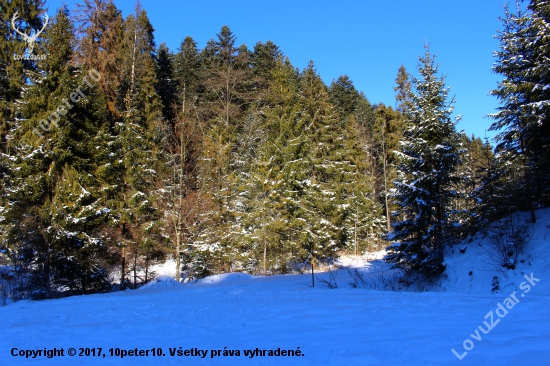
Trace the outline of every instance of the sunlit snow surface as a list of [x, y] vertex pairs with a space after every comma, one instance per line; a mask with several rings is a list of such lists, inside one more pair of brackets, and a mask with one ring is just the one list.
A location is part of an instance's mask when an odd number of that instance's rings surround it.
[[[550, 210], [537, 211], [538, 221], [531, 229], [531, 238], [524, 257], [528, 259], [513, 271], [499, 271], [485, 261], [479, 250], [481, 235], [452, 248], [447, 255], [447, 278], [427, 292], [383, 291], [350, 287], [351, 278], [345, 268], [336, 271], [337, 289], [329, 289], [318, 280], [329, 279], [328, 273], [316, 274], [316, 287], [311, 289], [311, 274], [266, 277], [260, 278], [238, 273], [209, 277], [197, 282], [181, 284], [165, 277], [138, 290], [34, 302], [22, 301], [0, 308], [0, 365], [317, 365], [550, 365], [550, 228]], [[344, 258], [341, 263], [364, 272], [366, 278], [377, 278], [373, 271], [387, 275], [391, 273], [385, 263], [360, 261]], [[64, 348], [65, 357], [27, 359], [9, 354], [13, 348], [34, 350]], [[244, 350], [265, 349], [298, 350], [305, 356], [293, 357], [244, 356]], [[144, 356], [110, 357], [109, 348], [127, 350], [161, 348], [166, 356]], [[67, 356], [67, 350], [71, 348], [101, 348], [106, 357]], [[502, 319], [498, 317], [496, 310], [515, 290], [518, 301]], [[208, 350], [207, 356], [170, 356], [169, 348]], [[539, 280], [527, 293], [519, 288], [531, 272]], [[240, 350], [240, 356], [211, 357], [210, 350], [225, 350]], [[492, 310], [496, 325], [486, 335], [477, 328], [492, 319], [486, 317]], [[499, 275], [501, 291], [492, 294], [492, 278]], [[459, 360], [452, 350], [464, 358]], [[464, 255], [458, 250], [467, 247]]]

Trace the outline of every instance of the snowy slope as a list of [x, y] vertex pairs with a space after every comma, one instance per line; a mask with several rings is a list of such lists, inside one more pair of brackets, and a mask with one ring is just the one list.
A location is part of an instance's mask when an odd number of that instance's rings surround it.
[[[450, 251], [447, 262], [447, 278], [432, 292], [379, 291], [348, 286], [351, 279], [346, 269], [335, 271], [338, 289], [329, 289], [318, 281], [330, 278], [328, 273], [316, 274], [316, 288], [310, 288], [311, 274], [258, 278], [238, 273], [209, 277], [195, 283], [180, 284], [168, 279], [162, 279], [139, 290], [36, 302], [23, 301], [0, 308], [0, 365], [332, 365], [541, 365], [550, 364], [550, 310], [548, 304], [550, 292], [550, 255], [547, 249], [550, 236], [550, 210], [537, 212], [539, 219], [532, 229], [531, 239], [526, 250], [532, 257], [513, 271], [499, 272], [487, 265], [477, 251], [481, 236]], [[11, 355], [11, 351], [54, 349], [63, 348], [64, 355], [51, 359], [41, 356], [34, 359]], [[362, 263], [345, 259], [341, 263], [361, 268], [367, 278], [377, 273], [389, 274], [388, 268], [381, 262]], [[109, 348], [124, 350], [147, 350], [161, 348], [165, 356], [127, 356], [123, 358], [109, 355]], [[298, 347], [303, 356], [244, 355], [245, 350], [292, 350], [297, 353]], [[101, 347], [105, 357], [68, 356], [68, 349]], [[502, 276], [500, 292], [492, 293], [491, 280], [495, 275]], [[527, 282], [525, 274], [534, 282], [529, 291], [522, 290]], [[505, 301], [513, 292], [518, 301], [515, 305]], [[170, 356], [170, 348], [177, 352], [180, 346], [183, 356]], [[497, 304], [512, 306], [506, 314]], [[230, 349], [241, 355], [224, 356]], [[206, 357], [195, 356], [197, 351], [206, 351]], [[469, 246], [463, 255], [457, 249], [464, 246]], [[494, 328], [488, 331], [491, 320], [492, 311]], [[215, 357], [211, 350], [221, 350]]]
[[[524, 275], [533, 272], [549, 279], [545, 281], [541, 280], [537, 285], [537, 290], [550, 295], [550, 278], [545, 276], [550, 275], [550, 209], [536, 211], [537, 223], [533, 224], [529, 222], [530, 216], [527, 212], [518, 215], [518, 224], [527, 226], [529, 237], [524, 252], [520, 257], [523, 261], [513, 270], [504, 269], [491, 262], [482, 246], [487, 247], [487, 243], [490, 239], [490, 234], [478, 233], [473, 238], [453, 247], [447, 254], [445, 263], [447, 267], [445, 274], [447, 278], [442, 284], [442, 290], [471, 293], [490, 293], [494, 287], [492, 283], [494, 277], [497, 276], [501, 293], [512, 293], [525, 280]], [[460, 249], [467, 248], [464, 254], [460, 253]]]

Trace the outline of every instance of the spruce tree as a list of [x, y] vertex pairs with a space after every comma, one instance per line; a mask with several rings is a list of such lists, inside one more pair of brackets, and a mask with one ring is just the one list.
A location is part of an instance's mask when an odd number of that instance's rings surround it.
[[251, 265], [263, 264], [263, 273], [268, 270], [285, 272], [290, 269], [293, 262], [305, 262], [317, 267], [317, 261], [334, 257], [337, 250], [346, 248], [355, 248], [360, 241], [365, 248], [371, 234], [381, 222], [381, 211], [372, 191], [372, 182], [367, 173], [368, 169], [365, 149], [357, 138], [357, 124], [353, 117], [338, 119], [329, 98], [328, 88], [323, 84], [312, 63], [299, 75], [288, 61], [280, 60], [272, 75], [267, 102], [270, 106], [265, 112], [266, 121], [258, 131], [259, 146], [244, 190], [245, 214], [243, 215], [245, 238], [252, 256]]
[[[168, 164], [172, 171], [168, 186], [170, 194], [167, 198], [165, 207], [168, 224], [175, 245], [176, 273], [175, 279], [179, 281], [181, 277], [182, 257], [187, 267], [192, 267], [193, 254], [189, 239], [196, 233], [194, 224], [197, 220], [199, 205], [197, 199], [197, 167], [202, 139], [202, 133], [200, 127], [201, 120], [197, 118], [199, 106], [197, 101], [199, 96], [200, 76], [201, 72], [199, 54], [194, 40], [190, 37], [186, 37], [182, 43], [177, 54], [173, 56], [172, 65], [172, 71], [173, 83], [175, 90], [172, 96], [174, 105], [172, 105], [174, 117], [170, 124], [172, 127], [171, 131], [170, 148], [171, 157]], [[196, 273], [189, 273], [189, 277], [196, 277]]]
[[[305, 195], [303, 200], [307, 221], [312, 223], [312, 229], [306, 229], [315, 248], [313, 255], [322, 258], [332, 257], [337, 250], [345, 248], [351, 241], [351, 232], [355, 233], [357, 224], [363, 233], [366, 226], [372, 226], [380, 220], [381, 214], [372, 190], [372, 183], [366, 174], [367, 166], [366, 152], [360, 145], [356, 138], [356, 127], [354, 118], [338, 117], [333, 106], [330, 102], [328, 90], [316, 72], [311, 62], [302, 74], [300, 100], [302, 107], [301, 117], [305, 118], [310, 145], [307, 160], [310, 170], [311, 181], [306, 179]], [[342, 111], [353, 111], [353, 100], [357, 95], [352, 88], [353, 84], [349, 79], [341, 78], [334, 91], [344, 102]]]
[[359, 97], [359, 92], [355, 88], [352, 82], [347, 75], [344, 75], [333, 81], [330, 87], [330, 97], [331, 101], [336, 107], [338, 111], [342, 118], [345, 118], [356, 110]]
[[395, 213], [394, 230], [385, 237], [394, 242], [387, 250], [386, 261], [393, 263], [394, 267], [419, 273], [429, 278], [441, 274], [445, 268], [443, 264], [445, 247], [452, 233], [453, 221], [452, 202], [457, 194], [453, 187], [459, 179], [455, 173], [460, 160], [459, 136], [455, 129], [455, 122], [451, 118], [454, 99], [448, 100], [449, 89], [445, 87], [444, 78], [437, 75], [438, 67], [427, 45], [425, 55], [419, 58], [418, 69], [421, 79], [412, 78], [416, 93], [412, 93], [412, 103], [398, 157], [398, 178], [394, 183], [396, 192], [392, 195], [398, 208]]
[[[44, 0], [15, 0], [1, 3], [0, 16], [0, 67], [0, 207], [0, 217], [7, 207], [8, 197], [8, 187], [7, 182], [12, 173], [11, 171], [12, 165], [8, 155], [27, 151], [28, 141], [20, 139], [14, 139], [12, 131], [18, 130], [21, 126], [21, 119], [20, 106], [23, 91], [27, 85], [27, 80], [36, 69], [36, 61], [31, 59], [18, 59], [22, 56], [28, 55], [28, 46], [22, 36], [12, 27], [12, 19], [19, 32], [27, 34], [34, 34], [44, 26], [45, 16], [43, 12]], [[35, 43], [40, 44], [42, 35], [39, 36]], [[0, 237], [5, 233], [0, 225]]]
[[525, 208], [531, 211], [531, 221], [536, 222], [535, 209], [537, 203], [547, 202], [547, 191], [544, 187], [550, 176], [550, 171], [547, 156], [549, 148], [548, 111], [548, 49], [546, 41], [550, 35], [547, 25], [550, 9], [547, 1], [532, 1], [525, 12], [519, 7], [515, 14], [505, 7], [505, 15], [502, 19], [504, 28], [496, 37], [500, 42], [500, 49], [495, 53], [496, 61], [492, 71], [504, 77], [492, 94], [498, 98], [501, 104], [496, 113], [489, 116], [496, 120], [489, 129], [499, 131], [496, 137], [496, 150], [500, 157], [508, 159], [510, 165], [518, 167], [517, 175], [523, 177], [516, 195], [521, 196], [527, 204]]
[[164, 120], [169, 123], [173, 121], [175, 115], [174, 112], [174, 105], [177, 101], [176, 96], [176, 82], [174, 78], [174, 56], [170, 51], [165, 43], [162, 43], [157, 50], [156, 60], [156, 73], [157, 80], [156, 91], [162, 102], [163, 108], [162, 107]]
[[104, 290], [108, 288], [108, 262], [113, 256], [101, 231], [110, 219], [110, 210], [106, 193], [112, 183], [107, 169], [113, 163], [108, 142], [103, 137], [106, 117], [105, 104], [97, 90], [96, 82], [102, 77], [96, 70], [88, 70], [77, 67], [72, 63], [74, 52], [74, 30], [66, 8], [61, 8], [47, 29], [40, 50], [49, 56], [38, 64], [40, 71], [25, 94], [21, 111], [25, 121], [14, 138], [28, 140], [32, 152], [13, 156], [16, 172], [11, 179], [10, 209], [7, 215], [10, 247], [13, 257], [20, 261], [32, 264], [31, 282], [33, 297], [51, 296], [63, 289], [82, 292]]
[[[295, 98], [298, 88], [298, 73], [288, 60], [281, 57], [277, 61], [271, 73], [266, 100], [268, 107], [263, 114], [265, 121], [250, 137], [261, 145], [255, 147], [255, 153], [242, 191], [243, 211], [242, 219], [243, 233], [242, 239], [246, 256], [244, 267], [256, 272], [261, 268], [263, 274], [289, 272], [291, 262], [303, 259], [298, 254], [299, 250], [287, 210], [288, 206], [285, 194], [290, 190], [288, 174], [292, 171], [291, 162], [295, 157], [288, 149], [288, 141], [298, 130], [293, 127], [292, 118], [298, 110]], [[293, 147], [299, 146], [306, 141], [296, 139]]]
[[462, 187], [462, 194], [457, 203], [460, 208], [463, 208], [460, 221], [462, 222], [465, 233], [469, 234], [473, 233], [479, 229], [484, 225], [496, 218], [495, 214], [501, 204], [509, 204], [509, 202], [497, 201], [493, 190], [497, 173], [495, 165], [496, 161], [492, 148], [488, 141], [484, 142], [472, 134], [471, 138], [464, 135], [462, 138], [462, 143], [467, 151], [463, 157], [463, 162], [459, 168], [459, 174], [463, 177], [464, 183]]
[[[128, 263], [134, 288], [141, 281], [149, 281], [148, 268], [157, 260], [163, 259], [165, 251], [165, 239], [163, 233], [163, 216], [156, 203], [162, 190], [161, 182], [165, 174], [166, 155], [162, 122], [162, 102], [156, 91], [157, 81], [155, 67], [155, 47], [152, 27], [145, 12], [138, 5], [135, 10], [135, 14], [129, 16], [125, 21], [122, 54], [122, 79], [119, 104], [123, 109], [123, 122], [118, 124], [118, 137], [117, 141], [123, 172], [118, 213], [120, 217], [120, 231], [124, 274], [126, 270], [124, 265]], [[138, 273], [142, 268], [145, 272], [145, 278], [138, 278]]]
[[531, 20], [528, 24], [528, 56], [532, 59], [525, 72], [528, 85], [528, 102], [525, 107], [527, 114], [531, 115], [534, 122], [527, 126], [529, 130], [525, 135], [530, 152], [530, 164], [533, 171], [533, 184], [532, 191], [536, 200], [545, 205], [550, 204], [550, 156], [550, 49], [549, 45], [550, 37], [550, 29], [548, 25], [550, 21], [550, 2], [543, 0], [531, 0], [528, 7], [531, 13]]
[[397, 177], [395, 168], [396, 162], [394, 151], [399, 149], [399, 141], [401, 140], [403, 132], [403, 115], [390, 107], [381, 104], [377, 106], [375, 123], [371, 127], [372, 138], [371, 149], [372, 155], [377, 157], [376, 162], [378, 169], [376, 176], [379, 177], [378, 182], [379, 192], [381, 192], [381, 201], [385, 207], [386, 225], [387, 232], [391, 230], [391, 211], [396, 208], [391, 204], [389, 197], [392, 182]]
[[217, 252], [219, 261], [214, 265], [215, 271], [232, 270], [239, 251], [234, 245], [239, 236], [236, 232], [239, 209], [238, 185], [243, 181], [239, 177], [243, 162], [238, 142], [239, 137], [246, 129], [247, 123], [252, 122], [248, 114], [252, 114], [256, 105], [254, 85], [250, 63], [250, 54], [246, 46], [236, 47], [236, 37], [227, 26], [223, 26], [215, 41], [210, 42], [201, 54], [202, 65], [206, 68], [204, 75], [204, 91], [202, 95], [202, 106], [209, 111], [202, 116], [207, 118], [202, 148], [201, 162], [198, 172], [198, 182], [202, 200], [209, 203], [200, 236], [200, 247]]
[[254, 70], [254, 74], [262, 79], [269, 80], [271, 79], [273, 72], [277, 65], [278, 59], [282, 57], [282, 53], [278, 46], [271, 41], [267, 41], [266, 43], [259, 42], [254, 46], [254, 50], [251, 55], [251, 64]]
[[406, 115], [408, 110], [411, 106], [412, 91], [411, 86], [410, 76], [405, 68], [402, 64], [398, 70], [398, 74], [395, 80], [397, 85], [393, 88], [396, 93], [396, 109], [401, 113]]
[[188, 36], [183, 40], [177, 53], [174, 58], [173, 67], [174, 81], [176, 85], [176, 93], [178, 96], [178, 109], [183, 116], [196, 116], [196, 109], [193, 114], [192, 111], [197, 108], [196, 101], [198, 97], [202, 77], [201, 62], [197, 45], [193, 38]]
[[359, 254], [374, 250], [373, 243], [377, 241], [379, 236], [384, 230], [384, 223], [385, 219], [382, 206], [376, 194], [377, 177], [370, 174], [373, 169], [369, 157], [369, 148], [360, 137], [362, 133], [362, 129], [352, 116], [348, 116], [343, 122], [340, 138], [341, 144], [341, 158], [342, 162], [340, 179], [335, 182], [338, 186], [339, 210], [342, 219], [341, 224], [344, 229], [342, 233], [342, 244], [347, 251]]
[[[7, 131], [6, 122], [12, 120], [16, 114], [16, 108], [12, 103], [20, 98], [22, 89], [30, 72], [36, 69], [36, 61], [31, 59], [16, 59], [15, 55], [23, 57], [28, 50], [28, 45], [23, 38], [22, 33], [30, 35], [43, 28], [45, 19], [44, 14], [44, 0], [16, 0], [15, 1], [3, 2], [0, 13], [0, 28], [2, 35], [0, 39], [0, 48], [2, 52], [0, 58], [0, 111], [2, 142], [1, 148], [5, 149], [4, 135]], [[17, 29], [13, 29], [12, 20]], [[40, 37], [35, 43], [40, 44]]]

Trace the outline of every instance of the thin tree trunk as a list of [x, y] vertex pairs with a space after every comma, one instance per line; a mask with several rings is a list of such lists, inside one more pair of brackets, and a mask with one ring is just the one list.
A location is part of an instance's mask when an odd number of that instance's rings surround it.
[[437, 184], [436, 191], [438, 195], [439, 202], [436, 203], [436, 217], [437, 221], [436, 234], [436, 246], [438, 253], [438, 264], [442, 264], [444, 260], [444, 251], [443, 228], [443, 207], [442, 202], [441, 186], [438, 179]]
[[383, 167], [384, 183], [384, 187], [385, 205], [386, 211], [387, 231], [389, 232], [391, 228], [391, 222], [388, 201], [387, 180], [387, 159], [386, 155], [385, 138], [385, 120], [384, 122], [384, 126], [382, 134], [383, 144]]
[[[180, 131], [180, 151], [179, 153], [180, 157], [179, 178], [179, 188], [178, 193], [179, 205], [177, 209], [176, 237], [176, 267], [175, 278], [178, 283], [181, 279], [181, 261], [180, 257], [181, 253], [182, 229], [183, 204], [184, 186], [184, 169], [186, 158], [186, 146], [184, 126], [181, 126]], [[186, 96], [186, 88], [185, 84], [183, 89], [182, 112], [182, 121], [183, 123], [185, 118]]]
[[44, 269], [45, 275], [45, 285], [48, 298], [50, 298], [50, 290], [51, 292], [50, 283], [50, 245], [44, 233], [42, 233], [44, 240], [46, 244], [46, 257]]
[[444, 260], [444, 243], [442, 229], [442, 209], [441, 204], [438, 204], [437, 214], [438, 222], [437, 230], [438, 258], [439, 263], [442, 264]]
[[267, 274], [266, 269], [266, 262], [267, 244], [265, 238], [265, 233], [264, 235], [264, 245], [263, 260], [263, 264], [264, 276], [268, 275]]
[[149, 252], [146, 256], [145, 267], [145, 283], [147, 283], [148, 279], [148, 273], [150, 257]]
[[528, 168], [525, 159], [526, 161], [525, 153], [523, 137], [520, 132], [520, 144], [522, 152], [523, 157], [522, 158], [522, 163], [524, 171], [524, 177], [527, 194], [526, 194], [528, 202], [529, 209], [531, 214], [531, 219], [532, 223], [536, 223], [536, 217], [534, 209], [534, 205], [532, 195], [531, 181], [530, 176], [528, 172]]
[[121, 270], [121, 281], [120, 279], [121, 289], [124, 285], [125, 281], [125, 269], [126, 265], [125, 256], [125, 249], [126, 248], [122, 247], [122, 251]]
[[226, 119], [225, 124], [226, 122], [226, 128], [229, 127], [229, 117], [230, 103], [231, 99], [230, 92], [229, 80], [231, 72], [231, 65], [228, 65], [228, 72], [226, 80], [226, 99], [225, 103], [226, 113]]
[[180, 249], [181, 243], [181, 225], [179, 221], [176, 225], [176, 265], [175, 280], [179, 282], [180, 282], [181, 278], [181, 271], [180, 273], [181, 263], [180, 255], [181, 247]]
[[356, 217], [354, 225], [354, 237], [355, 255], [356, 257], [358, 253], [357, 236], [357, 229], [358, 211], [358, 207], [356, 207]]
[[526, 182], [527, 197], [528, 201], [529, 208], [531, 215], [531, 221], [532, 223], [536, 223], [536, 217], [535, 213], [533, 200], [532, 195], [531, 181], [529, 173], [527, 172], [527, 168], [524, 163], [525, 174], [524, 172], [524, 178]]
[[135, 251], [134, 254], [134, 264], [133, 269], [134, 281], [133, 288], [136, 289], [137, 287], [137, 251]]
[[137, 35], [137, 28], [134, 32], [134, 36], [133, 53], [132, 61], [131, 74], [131, 93], [133, 93], [135, 78], [135, 69], [136, 55]]
[[311, 268], [312, 282], [312, 286], [313, 288], [315, 284], [314, 279], [314, 259], [313, 250], [313, 246], [312, 244], [311, 259]]

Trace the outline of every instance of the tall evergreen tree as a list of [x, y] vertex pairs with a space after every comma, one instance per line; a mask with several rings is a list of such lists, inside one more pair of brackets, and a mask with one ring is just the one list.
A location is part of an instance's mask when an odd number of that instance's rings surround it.
[[548, 88], [548, 49], [546, 40], [550, 37], [547, 24], [550, 11], [547, 1], [532, 1], [525, 12], [518, 6], [517, 13], [513, 13], [505, 6], [504, 28], [497, 36], [500, 42], [500, 49], [495, 53], [496, 61], [492, 71], [503, 76], [503, 80], [492, 93], [502, 102], [496, 113], [489, 116], [496, 120], [489, 129], [499, 131], [496, 137], [497, 144], [496, 150], [502, 158], [508, 158], [511, 165], [518, 167], [518, 175], [523, 177], [518, 194], [523, 196], [531, 213], [531, 218], [534, 223], [536, 219], [534, 210], [537, 203], [547, 202], [548, 192], [544, 187], [550, 178], [550, 170], [547, 157], [550, 145], [548, 122], [549, 99]]
[[[12, 103], [20, 98], [22, 89], [25, 84], [30, 71], [35, 70], [37, 61], [13, 56], [23, 56], [28, 49], [28, 45], [21, 34], [34, 34], [44, 26], [44, 0], [15, 0], [7, 2], [3, 2], [0, 11], [0, 28], [2, 35], [0, 39], [0, 49], [2, 50], [0, 58], [0, 116], [1, 120], [0, 131], [2, 135], [1, 148], [5, 148], [4, 134], [8, 131], [6, 122], [12, 120], [16, 114], [16, 109]], [[35, 42], [40, 44], [40, 37]]]
[[266, 43], [259, 42], [254, 46], [254, 50], [251, 55], [251, 64], [254, 70], [255, 75], [267, 80], [271, 79], [273, 72], [277, 65], [278, 59], [282, 57], [282, 53], [278, 46], [271, 41], [267, 41]]
[[[45, 19], [43, 14], [44, 0], [14, 0], [12, 1], [2, 1], [0, 11], [0, 62], [0, 203], [0, 215], [6, 207], [8, 198], [7, 180], [9, 179], [11, 161], [7, 158], [9, 154], [14, 154], [18, 151], [25, 152], [28, 145], [27, 141], [13, 139], [9, 131], [18, 130], [21, 126], [20, 104], [23, 92], [26, 87], [28, 79], [36, 69], [36, 61], [31, 59], [19, 59], [23, 56], [29, 55], [27, 44], [21, 33], [32, 35], [43, 28]], [[35, 43], [39, 44], [41, 40], [41, 34]], [[0, 226], [0, 235], [4, 232]], [[18, 31], [13, 28], [14, 24]], [[32, 54], [36, 56], [36, 51]]]
[[301, 74], [300, 106], [302, 110], [300, 115], [306, 122], [306, 133], [310, 144], [306, 162], [311, 167], [308, 175], [312, 178], [306, 180], [305, 194], [303, 199], [306, 215], [313, 228], [307, 230], [310, 239], [315, 243], [313, 255], [322, 258], [332, 257], [335, 250], [344, 249], [354, 241], [354, 247], [358, 247], [357, 238], [367, 239], [368, 232], [379, 232], [383, 218], [380, 207], [374, 195], [373, 182], [369, 176], [369, 164], [366, 150], [357, 137], [359, 125], [352, 116], [338, 119], [334, 107], [330, 102], [327, 88], [316, 73], [312, 63]]
[[543, 0], [531, 0], [528, 7], [532, 15], [528, 30], [529, 55], [532, 60], [526, 71], [528, 86], [533, 88], [529, 92], [528, 104], [524, 107], [536, 122], [528, 125], [530, 130], [527, 134], [529, 149], [532, 153], [530, 165], [533, 172], [533, 190], [535, 199], [546, 206], [550, 204], [550, 151], [550, 51], [549, 43], [550, 39], [550, 2]]
[[215, 41], [211, 45], [213, 52], [209, 59], [204, 55], [201, 57], [204, 64], [211, 62], [206, 73], [205, 81], [209, 104], [215, 120], [224, 124], [223, 128], [228, 130], [230, 134], [235, 133], [238, 127], [238, 122], [243, 112], [248, 106], [250, 102], [250, 87], [253, 83], [250, 67], [249, 53], [246, 48], [236, 47], [236, 37], [227, 26], [223, 26]]
[[265, 122], [251, 134], [251, 140], [261, 144], [251, 152], [254, 156], [242, 190], [243, 213], [242, 222], [244, 229], [242, 239], [246, 256], [244, 267], [257, 272], [261, 264], [264, 274], [278, 272], [287, 273], [290, 262], [304, 258], [298, 254], [299, 248], [292, 230], [287, 210], [288, 206], [285, 194], [290, 188], [290, 180], [288, 176], [292, 171], [296, 156], [288, 148], [299, 149], [306, 140], [297, 138], [292, 146], [288, 146], [288, 140], [293, 139], [295, 134], [300, 132], [293, 123], [292, 118], [298, 110], [295, 96], [298, 89], [298, 72], [287, 59], [281, 57], [277, 61], [269, 78], [269, 90], [266, 96]]
[[79, 37], [78, 50], [79, 63], [88, 68], [92, 68], [98, 71], [102, 76], [99, 84], [105, 96], [108, 107], [113, 119], [121, 115], [123, 109], [117, 108], [117, 102], [122, 76], [121, 72], [123, 25], [123, 19], [121, 13], [112, 0], [84, 0], [83, 4], [78, 4], [76, 18], [79, 23], [79, 33], [83, 36]]
[[376, 111], [376, 118], [375, 122], [372, 126], [372, 155], [377, 157], [376, 161], [378, 181], [379, 191], [382, 195], [381, 200], [383, 202], [385, 209], [387, 231], [391, 231], [391, 211], [395, 208], [391, 205], [389, 194], [391, 182], [397, 178], [395, 166], [397, 161], [393, 152], [399, 149], [399, 143], [403, 134], [403, 115], [390, 107], [380, 104]]
[[[118, 212], [120, 216], [120, 234], [122, 238], [123, 275], [125, 271], [124, 265], [128, 264], [133, 277], [134, 288], [139, 280], [148, 281], [148, 268], [156, 260], [164, 258], [163, 216], [156, 204], [161, 190], [160, 183], [165, 175], [166, 154], [162, 124], [162, 102], [156, 91], [158, 80], [156, 79], [153, 29], [144, 10], [137, 5], [133, 15], [125, 19], [122, 55], [122, 79], [119, 102], [123, 110], [124, 122], [118, 124], [119, 136], [117, 143], [120, 150], [123, 167], [122, 188], [120, 193], [121, 203]], [[141, 269], [145, 270], [145, 277], [140, 279], [137, 274]]]
[[[201, 74], [201, 68], [199, 54], [194, 40], [190, 37], [186, 37], [182, 43], [178, 52], [173, 58], [172, 65], [173, 69], [172, 73], [175, 90], [172, 97], [174, 101], [173, 110], [174, 117], [170, 143], [171, 149], [171, 158], [168, 164], [172, 171], [169, 187], [170, 193], [166, 207], [168, 222], [175, 243], [176, 279], [180, 280], [182, 267], [181, 259], [183, 258], [187, 267], [193, 267], [192, 261], [193, 255], [189, 241], [194, 233], [194, 224], [199, 213], [199, 205], [197, 199], [197, 167], [202, 139], [202, 132], [200, 128], [202, 120], [200, 116], [198, 103]], [[191, 273], [191, 277], [196, 277], [196, 273]]]
[[402, 64], [398, 70], [397, 77], [395, 81], [397, 85], [393, 88], [396, 93], [396, 108], [399, 112], [403, 114], [407, 114], [407, 112], [411, 107], [412, 99], [412, 87], [409, 75], [405, 67]]
[[242, 154], [247, 152], [239, 150], [239, 138], [247, 129], [247, 124], [255, 122], [254, 111], [257, 107], [253, 76], [250, 64], [250, 53], [245, 46], [235, 47], [236, 38], [227, 26], [223, 26], [215, 41], [210, 42], [201, 54], [202, 65], [207, 67], [204, 78], [204, 91], [202, 95], [202, 103], [211, 112], [207, 121], [203, 140], [201, 162], [198, 172], [198, 182], [203, 200], [211, 203], [203, 220], [204, 228], [201, 235], [202, 248], [210, 248], [224, 254], [217, 257], [224, 258], [215, 266], [228, 270], [233, 269], [237, 251], [233, 246], [238, 237], [235, 230], [239, 214], [237, 188], [240, 183], [240, 173], [245, 162]]
[[156, 91], [162, 102], [163, 108], [162, 107], [164, 120], [170, 123], [174, 118], [174, 105], [177, 101], [176, 97], [177, 85], [174, 75], [174, 56], [170, 51], [165, 43], [162, 43], [158, 49], [156, 57], [156, 74], [157, 80]]
[[193, 38], [188, 36], [182, 42], [178, 51], [174, 59], [174, 76], [177, 87], [177, 93], [179, 97], [178, 108], [183, 115], [197, 114], [191, 112], [195, 109], [202, 77], [201, 62], [197, 45]]
[[336, 108], [341, 117], [344, 118], [354, 113], [357, 107], [358, 101], [360, 97], [359, 93], [347, 75], [344, 75], [333, 81], [330, 87], [330, 97], [331, 101]]
[[74, 47], [74, 30], [66, 8], [61, 8], [47, 29], [40, 51], [48, 54], [47, 59], [39, 63], [40, 70], [24, 97], [21, 112], [25, 119], [21, 129], [16, 131], [16, 139], [25, 138], [31, 145], [32, 153], [12, 156], [17, 172], [10, 180], [11, 192], [8, 219], [10, 249], [14, 259], [32, 264], [32, 285], [33, 296], [49, 296], [64, 288], [80, 292], [104, 290], [108, 285], [107, 261], [114, 257], [101, 231], [110, 219], [109, 197], [106, 193], [111, 185], [109, 170], [113, 162], [108, 141], [103, 138], [106, 118], [105, 104], [95, 84], [102, 76], [95, 70], [82, 69], [73, 65]]
[[453, 213], [450, 209], [452, 201], [457, 196], [453, 186], [459, 178], [455, 173], [460, 160], [459, 136], [455, 129], [455, 122], [451, 118], [454, 99], [448, 100], [449, 89], [445, 87], [444, 78], [437, 75], [438, 67], [435, 63], [434, 58], [426, 45], [425, 55], [419, 58], [418, 69], [421, 79], [412, 78], [416, 93], [412, 94], [412, 101], [410, 113], [398, 157], [399, 162], [398, 179], [394, 182], [396, 191], [393, 195], [395, 202], [399, 207], [395, 214], [394, 229], [386, 238], [395, 242], [389, 247], [386, 261], [393, 263], [394, 267], [413, 271], [428, 277], [436, 276], [444, 271], [443, 261], [445, 248], [453, 224]]
[[462, 215], [462, 221], [467, 233], [472, 233], [481, 228], [490, 221], [497, 219], [500, 207], [512, 204], [502, 197], [498, 198], [497, 189], [496, 185], [498, 176], [498, 171], [496, 168], [497, 161], [492, 148], [487, 139], [484, 143], [481, 139], [472, 135], [471, 138], [463, 136], [463, 143], [467, 151], [464, 155], [463, 162], [459, 169], [459, 174], [464, 178], [463, 195], [461, 200], [457, 200], [459, 205], [465, 208], [466, 213]]
[[272, 76], [268, 102], [269, 107], [265, 112], [266, 121], [256, 138], [261, 144], [257, 147], [244, 191], [244, 238], [249, 246], [252, 264], [263, 263], [263, 273], [268, 270], [286, 272], [292, 262], [309, 262], [313, 266], [317, 265], [316, 261], [334, 257], [336, 251], [347, 247], [363, 249], [382, 218], [380, 210], [372, 191], [372, 183], [368, 175], [366, 151], [357, 137], [357, 124], [352, 115], [338, 119], [329, 98], [328, 88], [323, 84], [312, 63], [299, 76], [289, 62], [280, 60]]

